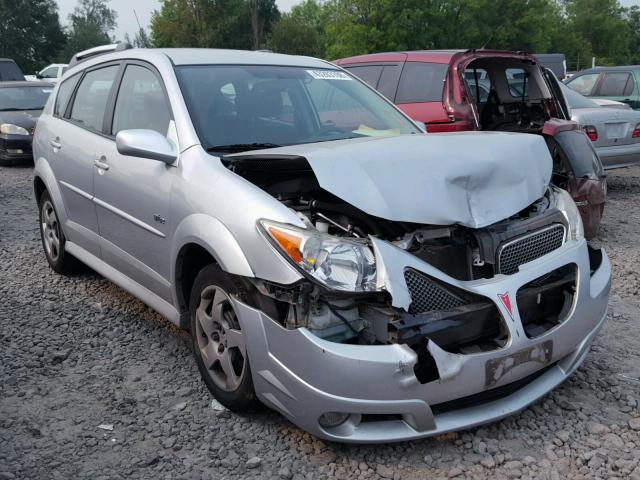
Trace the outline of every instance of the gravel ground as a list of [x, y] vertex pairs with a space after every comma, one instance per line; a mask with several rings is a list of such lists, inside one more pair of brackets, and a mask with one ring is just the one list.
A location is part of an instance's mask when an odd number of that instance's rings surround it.
[[47, 266], [39, 241], [36, 210], [31, 191], [31, 168], [0, 168], [0, 479], [141, 478], [166, 479], [235, 478], [326, 479], [330, 478], [397, 479], [452, 478], [640, 478], [640, 342], [638, 332], [640, 275], [638, 238], [640, 234], [640, 168], [613, 172], [609, 176], [610, 199], [600, 240], [607, 249], [615, 268], [609, 319], [582, 367], [562, 386], [520, 414], [487, 426], [417, 442], [372, 446], [350, 446], [327, 443], [309, 436], [275, 413], [266, 410], [243, 418], [214, 408], [191, 357], [188, 336], [122, 290], [90, 271], [73, 277], [56, 276]]

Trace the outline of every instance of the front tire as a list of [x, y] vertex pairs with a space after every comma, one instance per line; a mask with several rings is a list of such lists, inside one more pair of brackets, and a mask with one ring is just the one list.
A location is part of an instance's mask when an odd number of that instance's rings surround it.
[[46, 259], [51, 267], [56, 273], [63, 274], [68, 274], [74, 272], [78, 266], [78, 261], [68, 253], [66, 252], [65, 247], [66, 240], [55, 208], [48, 192], [44, 191], [40, 197], [39, 206], [40, 231], [42, 243]]
[[192, 289], [189, 307], [192, 344], [195, 359], [203, 380], [212, 394], [222, 405], [235, 412], [244, 412], [253, 408], [257, 402], [252, 380], [245, 339], [233, 307], [230, 297], [238, 293], [238, 288], [228, 275], [216, 265], [209, 265], [201, 270], [196, 278]]

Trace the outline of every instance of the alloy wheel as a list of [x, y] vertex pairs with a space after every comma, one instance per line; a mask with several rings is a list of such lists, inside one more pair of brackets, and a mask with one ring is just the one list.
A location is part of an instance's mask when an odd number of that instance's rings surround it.
[[43, 204], [41, 211], [41, 221], [43, 242], [45, 247], [46, 252], [51, 261], [56, 262], [60, 255], [60, 247], [61, 243], [60, 238], [60, 230], [57, 216], [51, 201], [47, 200]]
[[224, 391], [233, 392], [239, 387], [245, 374], [246, 366], [246, 350], [244, 336], [241, 330], [229, 296], [220, 286], [209, 286], [202, 291], [199, 304], [196, 311], [196, 329], [197, 343], [202, 360], [210, 377], [217, 386]]

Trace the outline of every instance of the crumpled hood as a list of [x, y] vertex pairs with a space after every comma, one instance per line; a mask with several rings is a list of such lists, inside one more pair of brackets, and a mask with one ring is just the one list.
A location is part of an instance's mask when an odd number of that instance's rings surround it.
[[487, 132], [463, 132], [446, 134], [409, 135], [348, 140], [283, 147], [259, 153], [297, 155], [305, 157], [313, 170], [321, 187], [368, 214], [390, 220], [438, 225], [458, 224], [474, 228], [479, 228], [498, 222], [520, 211], [544, 195], [552, 174], [552, 160], [545, 142], [541, 136], [530, 134]]

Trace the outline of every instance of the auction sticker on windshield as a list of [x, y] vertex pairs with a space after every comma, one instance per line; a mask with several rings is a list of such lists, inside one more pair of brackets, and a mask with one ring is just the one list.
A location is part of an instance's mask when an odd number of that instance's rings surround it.
[[348, 75], [343, 72], [334, 70], [306, 70], [307, 73], [311, 75], [314, 79], [335, 80], [352, 80], [352, 78]]

